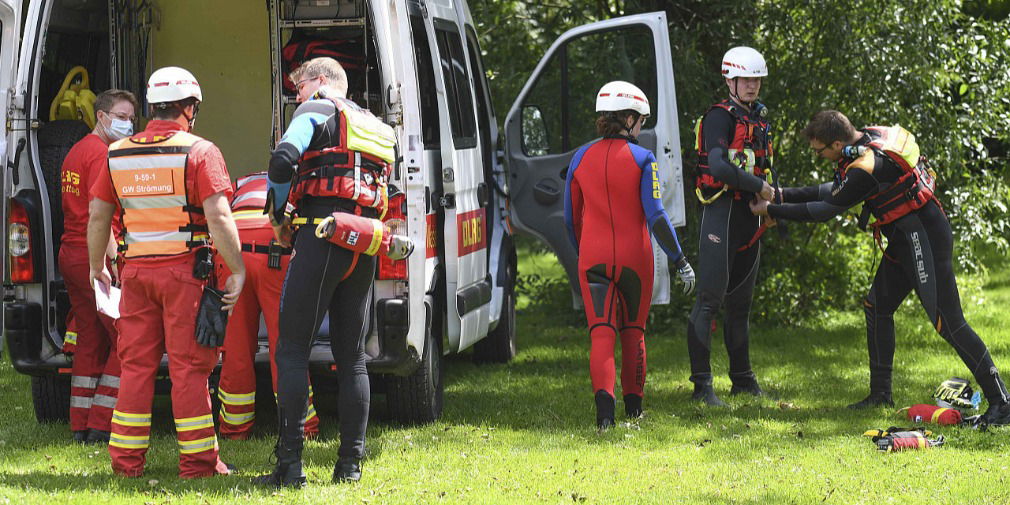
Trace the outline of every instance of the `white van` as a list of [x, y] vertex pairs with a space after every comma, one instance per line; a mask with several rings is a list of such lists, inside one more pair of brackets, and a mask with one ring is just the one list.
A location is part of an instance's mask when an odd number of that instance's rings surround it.
[[[61, 352], [68, 303], [56, 262], [61, 237], [60, 164], [70, 146], [89, 131], [79, 120], [51, 120], [48, 110], [68, 70], [80, 64], [88, 68], [94, 92], [113, 87], [130, 90], [142, 98], [147, 75], [155, 68], [174, 64], [189, 69], [200, 80], [205, 99], [194, 131], [221, 147], [233, 177], [263, 169], [296, 104], [283, 85], [296, 41], [321, 41], [322, 51], [336, 51], [349, 70], [350, 97], [396, 128], [400, 151], [390, 183], [401, 192], [389, 217], [404, 220], [407, 234], [421, 247], [404, 262], [381, 261], [377, 273], [373, 317], [366, 348], [375, 391], [385, 393], [391, 418], [403, 422], [426, 422], [439, 418], [442, 406], [442, 355], [472, 348], [477, 362], [506, 362], [516, 354], [515, 302], [516, 259], [512, 228], [546, 239], [573, 276], [575, 255], [563, 231], [561, 194], [568, 160], [577, 146], [592, 139], [593, 97], [600, 84], [618, 78], [636, 81], [654, 100], [654, 119], [641, 136], [642, 144], [658, 153], [671, 216], [684, 223], [676, 108], [665, 14], [645, 14], [588, 25], [562, 35], [537, 68], [506, 120], [503, 152], [476, 33], [465, 0], [269, 0], [265, 3], [245, 0], [185, 0], [130, 2], [111, 0], [0, 0], [0, 108], [6, 112], [4, 143], [0, 145], [3, 179], [4, 337], [15, 369], [31, 376], [36, 418], [41, 422], [67, 418], [69, 358]], [[335, 386], [335, 374], [324, 327], [310, 358], [316, 392]], [[264, 337], [256, 363], [265, 371], [268, 357]], [[663, 280], [669, 277], [663, 260], [656, 269]], [[657, 281], [660, 302], [669, 289]], [[19, 20], [25, 23], [19, 46]]]

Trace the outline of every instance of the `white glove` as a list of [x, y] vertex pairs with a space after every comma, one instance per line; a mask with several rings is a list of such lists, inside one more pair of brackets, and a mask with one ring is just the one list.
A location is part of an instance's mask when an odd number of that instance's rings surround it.
[[414, 249], [414, 245], [411, 239], [403, 235], [397, 235], [393, 234], [391, 238], [389, 249], [387, 255], [390, 259], [397, 260], [405, 259], [411, 255]]
[[696, 278], [694, 270], [684, 257], [681, 266], [677, 268], [677, 272], [681, 280], [684, 284], [683, 294], [687, 295], [692, 293], [695, 287], [696, 282]]

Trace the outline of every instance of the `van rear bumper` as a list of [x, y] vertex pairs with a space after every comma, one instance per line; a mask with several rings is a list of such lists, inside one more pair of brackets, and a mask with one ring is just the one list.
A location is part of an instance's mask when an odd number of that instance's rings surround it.
[[[370, 374], [389, 374], [403, 376], [413, 373], [420, 364], [421, 357], [415, 350], [407, 346], [406, 340], [410, 319], [407, 299], [398, 297], [378, 300], [376, 305], [377, 315], [376, 320], [380, 354], [376, 356], [366, 355], [366, 366]], [[309, 371], [312, 376], [337, 377], [337, 368], [332, 353], [328, 334], [318, 336], [310, 351], [309, 362]], [[255, 359], [257, 372], [269, 374], [270, 360], [266, 339], [261, 337], [259, 348]]]
[[[29, 375], [43, 375], [56, 374], [71, 367], [73, 363], [68, 356], [58, 353], [46, 359], [42, 359], [42, 348], [45, 337], [42, 327], [42, 307], [36, 303], [9, 303], [4, 305], [4, 322], [7, 348], [15, 369], [21, 373]], [[405, 298], [391, 298], [378, 301], [378, 335], [382, 352], [379, 356], [366, 356], [366, 363], [369, 373], [409, 375], [420, 365], [420, 357], [416, 351], [406, 345], [406, 337], [409, 326], [409, 312]], [[336, 377], [337, 373], [328, 338], [318, 339], [310, 351], [309, 368], [313, 375]], [[270, 374], [270, 356], [266, 341], [262, 339], [255, 359], [257, 372]], [[158, 375], [167, 375], [167, 359], [163, 359]], [[218, 366], [213, 375], [221, 371]]]

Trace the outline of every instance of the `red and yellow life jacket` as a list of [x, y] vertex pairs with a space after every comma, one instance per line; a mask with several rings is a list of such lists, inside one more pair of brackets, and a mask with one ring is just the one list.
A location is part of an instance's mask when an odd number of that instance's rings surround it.
[[899, 125], [888, 127], [878, 126], [868, 127], [862, 130], [871, 139], [867, 146], [869, 150], [854, 160], [843, 158], [839, 163], [837, 168], [839, 180], [844, 180], [847, 171], [853, 167], [861, 168], [872, 172], [874, 153], [884, 156], [896, 164], [904, 172], [897, 180], [865, 200], [864, 205], [864, 214], [868, 211], [873, 214], [875, 221], [871, 226], [879, 227], [892, 222], [924, 206], [931, 200], [935, 200], [935, 172], [929, 167], [928, 160], [922, 155], [913, 135]]
[[295, 205], [303, 196], [334, 197], [350, 200], [361, 206], [376, 209], [380, 217], [385, 214], [388, 203], [387, 183], [395, 157], [396, 138], [393, 129], [366, 110], [345, 99], [331, 99], [338, 111], [340, 137], [338, 145], [319, 150], [306, 151], [299, 160], [297, 173], [289, 199]]
[[[695, 124], [696, 143], [695, 147], [698, 154], [698, 164], [696, 180], [696, 195], [703, 204], [711, 203], [728, 189], [732, 189], [712, 176], [708, 162], [708, 154], [705, 148], [702, 124], [705, 116], [714, 109], [719, 108], [727, 110], [736, 122], [727, 154], [730, 161], [742, 170], [749, 172], [763, 179], [767, 177], [766, 171], [771, 169], [773, 154], [772, 144], [768, 134], [769, 124], [763, 117], [755, 119], [745, 115], [738, 105], [729, 100], [712, 105]], [[742, 198], [738, 192], [735, 198]]]
[[188, 155], [193, 145], [203, 139], [185, 132], [177, 131], [162, 135], [147, 136], [143, 133], [117, 141], [110, 146], [108, 158], [110, 176], [123, 213], [123, 242], [120, 247], [126, 258], [148, 256], [167, 256], [184, 254], [197, 247], [208, 245], [209, 238], [202, 208], [188, 202], [186, 185]]

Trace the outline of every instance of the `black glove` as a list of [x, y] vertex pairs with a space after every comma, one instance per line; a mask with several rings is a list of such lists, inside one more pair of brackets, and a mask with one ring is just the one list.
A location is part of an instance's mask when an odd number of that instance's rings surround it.
[[221, 310], [223, 304], [222, 297], [225, 293], [205, 285], [197, 314], [195, 335], [197, 343], [206, 347], [219, 347], [223, 345], [225, 338], [225, 332], [228, 314]]

